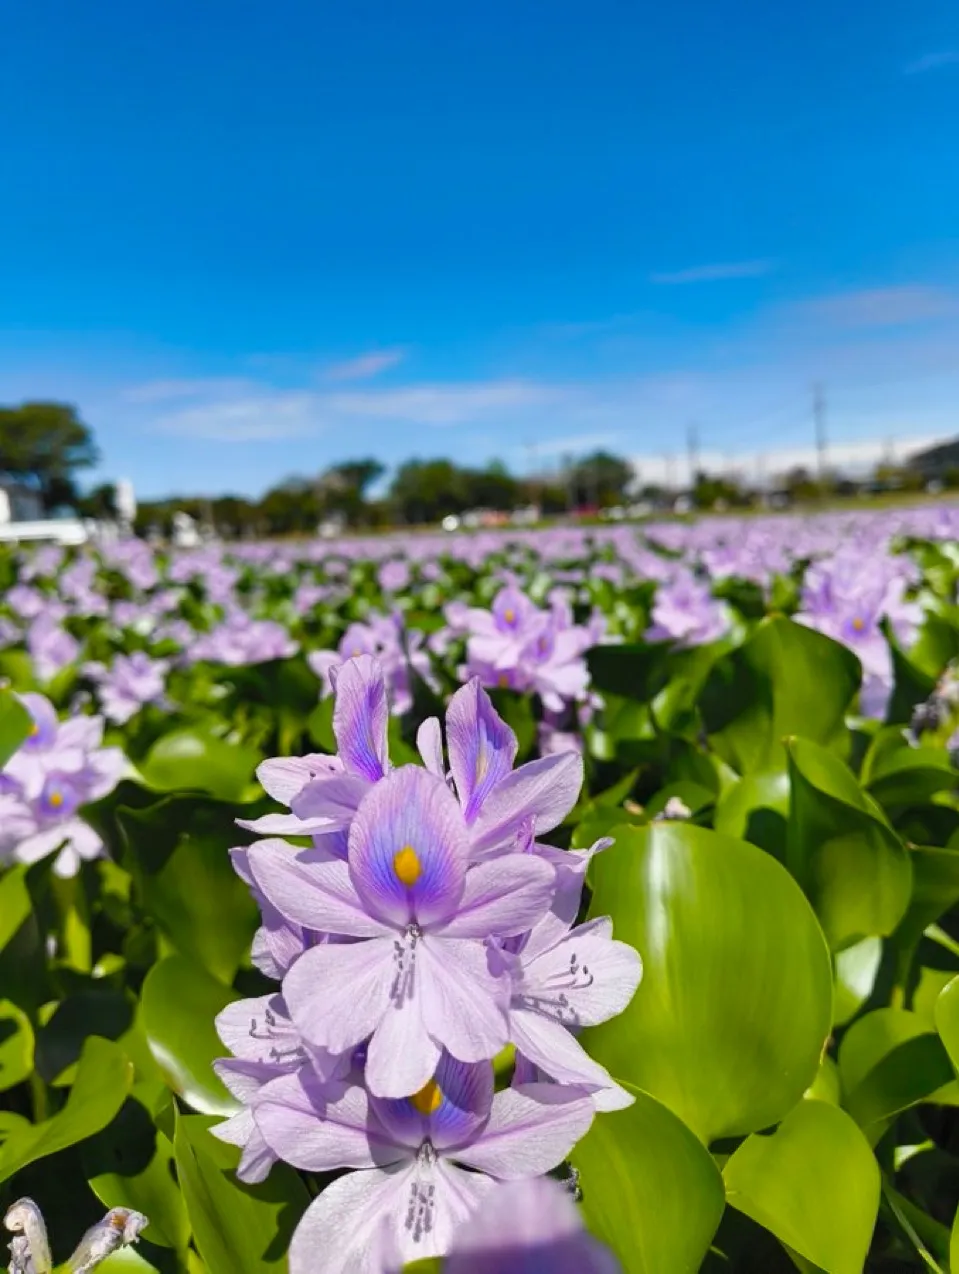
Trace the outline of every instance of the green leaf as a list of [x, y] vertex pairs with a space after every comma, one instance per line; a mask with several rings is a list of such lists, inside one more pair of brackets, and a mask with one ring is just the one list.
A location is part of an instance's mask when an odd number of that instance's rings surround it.
[[833, 753], [805, 739], [791, 739], [788, 750], [792, 794], [787, 840], [787, 866], [805, 891], [815, 909], [832, 948], [837, 950], [866, 936], [891, 934], [908, 907], [912, 880], [909, 854], [874, 800], [862, 791], [851, 771]]
[[782, 770], [763, 773], [749, 773], [730, 786], [720, 795], [712, 824], [717, 832], [755, 843], [781, 861], [785, 858], [790, 794], [788, 775]]
[[772, 1135], [752, 1135], [732, 1154], [723, 1171], [728, 1202], [773, 1233], [780, 1241], [828, 1274], [861, 1274], [872, 1238], [880, 1200], [880, 1172], [869, 1145], [852, 1119], [836, 1106], [814, 1100], [798, 1103]]
[[241, 801], [255, 778], [255, 769], [262, 757], [258, 750], [229, 743], [199, 726], [171, 731], [165, 734], [154, 744], [140, 768], [142, 776], [149, 786], [162, 791], [201, 790], [225, 801]]
[[888, 1120], [910, 1107], [931, 1099], [955, 1078], [946, 1050], [938, 1036], [915, 1014], [902, 1009], [884, 1008], [875, 1010], [853, 1023], [844, 1036], [839, 1051], [839, 1068], [844, 1094], [843, 1105], [864, 1131], [872, 1144], [877, 1142], [885, 1130]]
[[913, 888], [908, 907], [893, 936], [896, 945], [903, 951], [911, 951], [920, 940], [924, 931], [939, 919], [959, 901], [959, 850], [924, 846], [910, 846], [909, 851], [913, 874]]
[[76, 1078], [63, 1109], [45, 1122], [18, 1128], [0, 1145], [0, 1182], [39, 1159], [54, 1154], [93, 1135], [110, 1123], [123, 1104], [132, 1082], [133, 1068], [119, 1048], [107, 1041], [92, 1036], [85, 1046], [79, 1062]]
[[212, 1070], [212, 1062], [227, 1053], [215, 1031], [214, 1018], [226, 1005], [239, 997], [201, 967], [178, 955], [171, 955], [154, 966], [144, 981], [141, 998], [143, 1025], [151, 1051], [168, 1084], [193, 1107], [204, 1114], [232, 1115], [237, 1109], [237, 1104]]
[[583, 1208], [589, 1229], [615, 1252], [625, 1274], [693, 1274], [699, 1270], [725, 1209], [722, 1178], [711, 1156], [681, 1120], [647, 1093], [632, 1090], [636, 1103], [627, 1109], [597, 1116], [588, 1134], [576, 1145], [570, 1159], [579, 1172], [583, 1196]]
[[33, 905], [26, 881], [26, 866], [18, 865], [9, 869], [0, 881], [0, 951], [2, 951], [25, 923], [32, 917]]
[[8, 690], [0, 690], [0, 770], [4, 767], [10, 758], [27, 738], [32, 726], [32, 717], [13, 693]]
[[845, 713], [860, 683], [861, 669], [856, 656], [842, 644], [780, 615], [762, 621], [748, 641], [715, 663], [698, 702], [713, 746], [739, 773], [776, 770], [783, 767], [782, 739], [794, 733], [835, 748], [846, 744]]
[[20, 1083], [29, 1076], [33, 1069], [34, 1053], [34, 1035], [29, 1018], [20, 1008], [8, 1000], [1, 1000], [0, 1005], [0, 1091], [6, 1090]]
[[882, 940], [876, 937], [869, 937], [851, 947], [846, 948], [835, 957], [835, 970], [834, 1025], [843, 1025], [852, 1019], [872, 993], [882, 957]]
[[209, 1274], [266, 1274], [286, 1271], [286, 1255], [292, 1233], [310, 1199], [296, 1172], [282, 1164], [275, 1165], [267, 1181], [251, 1187], [236, 1180], [233, 1170], [240, 1157], [237, 1148], [223, 1145], [210, 1136], [207, 1119], [180, 1116], [177, 1120], [175, 1138], [176, 1163], [195, 1242]]
[[594, 889], [590, 915], [611, 915], [616, 937], [635, 946], [645, 961], [643, 982], [624, 1014], [583, 1034], [584, 1045], [618, 1079], [646, 1090], [671, 1109], [705, 1141], [761, 1130], [783, 1117], [814, 1080], [832, 1019], [832, 968], [822, 932], [798, 886], [775, 860], [755, 846], [694, 826], [666, 822], [618, 831], [616, 844], [593, 861]]
[[931, 747], [911, 747], [903, 739], [896, 749], [884, 749], [872, 770], [867, 787], [872, 796], [887, 808], [927, 802], [936, 792], [952, 789], [959, 781], [959, 775], [951, 765], [945, 748]]
[[257, 908], [247, 887], [233, 869], [228, 850], [237, 843], [236, 806], [190, 795], [173, 795], [143, 809], [119, 809], [116, 815], [128, 848], [124, 860], [138, 884], [142, 905], [179, 952], [201, 964], [224, 982], [231, 982], [241, 962], [247, 957], [258, 922]]
[[190, 1227], [183, 1198], [175, 1179], [173, 1146], [166, 1136], [155, 1127], [146, 1106], [134, 1096], [128, 1099], [111, 1125], [85, 1145], [82, 1157], [90, 1187], [106, 1208], [123, 1207], [140, 1211], [150, 1219], [143, 1238], [152, 1243], [184, 1253], [190, 1241]]

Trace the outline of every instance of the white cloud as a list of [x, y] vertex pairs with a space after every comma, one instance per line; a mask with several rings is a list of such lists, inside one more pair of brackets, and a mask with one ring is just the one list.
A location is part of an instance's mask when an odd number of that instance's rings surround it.
[[554, 438], [544, 441], [537, 441], [522, 449], [516, 448], [517, 454], [522, 450], [525, 454], [540, 457], [548, 457], [581, 454], [588, 451], [615, 446], [623, 438], [620, 430], [608, 430]]
[[332, 381], [351, 381], [371, 379], [382, 372], [398, 365], [404, 358], [404, 350], [397, 348], [376, 351], [370, 351], [354, 358], [328, 367], [323, 372], [324, 379]]
[[650, 282], [662, 285], [680, 285], [736, 279], [760, 277], [773, 272], [776, 268], [776, 262], [768, 258], [738, 262], [709, 264], [671, 272], [655, 273], [650, 276]]
[[908, 64], [903, 69], [903, 74], [907, 75], [920, 74], [946, 66], [959, 64], [959, 49], [949, 49], [927, 54]]
[[125, 402], [140, 404], [150, 404], [256, 391], [257, 382], [244, 378], [222, 377], [158, 380], [132, 386], [123, 391], [121, 396]]
[[827, 296], [800, 303], [799, 309], [806, 315], [840, 327], [893, 327], [930, 321], [955, 316], [959, 311], [959, 298], [943, 288], [921, 285], [907, 285], [898, 287], [867, 289]]
[[260, 385], [255, 392], [233, 393], [221, 396], [204, 392], [193, 402], [148, 421], [147, 429], [152, 432], [227, 442], [245, 442], [308, 436], [348, 428], [358, 419], [421, 426], [443, 427], [470, 424], [493, 415], [502, 418], [503, 413], [559, 401], [565, 396], [562, 388], [521, 380], [493, 380], [474, 382], [422, 383], [395, 389], [327, 392], [277, 390]]

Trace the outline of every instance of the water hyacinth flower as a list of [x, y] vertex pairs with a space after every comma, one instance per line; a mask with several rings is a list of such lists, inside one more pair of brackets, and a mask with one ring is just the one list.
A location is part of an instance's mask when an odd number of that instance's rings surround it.
[[330, 1184], [308, 1208], [295, 1231], [290, 1250], [290, 1274], [314, 1274], [320, 1252], [324, 1274], [381, 1274], [383, 1246], [391, 1247], [405, 1263], [447, 1252], [459, 1227], [499, 1181], [538, 1176], [559, 1165], [590, 1126], [596, 1110], [583, 1091], [549, 1084], [522, 1085], [494, 1094], [491, 1064], [463, 1065], [443, 1055], [432, 1078], [413, 1097], [385, 1102], [370, 1095], [363, 1085], [349, 1080], [323, 1084], [297, 1073], [275, 1083], [257, 1106], [256, 1119], [265, 1139], [278, 1157], [304, 1170], [322, 1172], [344, 1164], [357, 1170]]
[[78, 716], [60, 723], [52, 705], [43, 695], [28, 693], [19, 697], [33, 719], [31, 734], [0, 773], [0, 857], [28, 864], [55, 852], [54, 872], [62, 876], [76, 875], [82, 861], [98, 857], [104, 848], [100, 836], [76, 814], [80, 805], [101, 798], [114, 788], [127, 764], [120, 748], [102, 748], [103, 719], [95, 716]]
[[567, 1189], [549, 1177], [538, 1177], [501, 1184], [486, 1194], [473, 1214], [456, 1231], [444, 1265], [445, 1274], [618, 1274], [620, 1267], [614, 1256], [597, 1240], [585, 1231], [580, 1213]]
[[422, 632], [406, 629], [399, 614], [387, 616], [372, 616], [368, 623], [352, 623], [342, 637], [336, 651], [311, 651], [307, 657], [308, 664], [321, 681], [323, 696], [333, 693], [335, 674], [347, 660], [364, 655], [374, 657], [383, 671], [389, 690], [392, 713], [403, 716], [413, 705], [411, 674], [418, 676], [435, 690], [437, 684], [425, 646], [425, 638]]
[[80, 644], [45, 610], [33, 620], [27, 631], [26, 644], [38, 679], [42, 682], [48, 682], [62, 669], [73, 663], [80, 653]]
[[153, 659], [144, 652], [138, 651], [128, 655], [117, 655], [110, 667], [98, 662], [88, 662], [83, 667], [83, 672], [96, 683], [100, 705], [107, 719], [117, 724], [125, 724], [146, 704], [163, 704], [165, 677], [169, 669], [169, 661]]

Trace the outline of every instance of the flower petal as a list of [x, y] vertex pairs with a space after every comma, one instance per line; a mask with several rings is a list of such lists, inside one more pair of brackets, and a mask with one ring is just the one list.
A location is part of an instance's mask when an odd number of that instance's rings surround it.
[[336, 677], [333, 729], [338, 747], [338, 753], [347, 771], [374, 782], [386, 774], [389, 767], [387, 731], [389, 712], [385, 680], [380, 664], [367, 653], [345, 661]]
[[515, 1009], [510, 1012], [510, 1040], [524, 1057], [552, 1079], [560, 1083], [579, 1086], [589, 1091], [597, 1109], [605, 1111], [624, 1108], [634, 1103], [634, 1098], [613, 1079], [605, 1068], [588, 1055], [573, 1035], [557, 1021], [530, 1010]]
[[400, 766], [366, 793], [350, 829], [348, 859], [350, 874], [359, 897], [374, 916], [400, 927], [414, 921], [423, 926], [445, 920], [455, 909], [463, 892], [468, 854], [467, 833], [457, 801], [444, 782], [417, 765]]
[[534, 760], [514, 771], [501, 781], [488, 796], [472, 829], [473, 856], [479, 856], [509, 847], [529, 817], [534, 817], [534, 833], [539, 836], [557, 826], [575, 805], [583, 780], [583, 759], [578, 753], [559, 753]]
[[301, 1170], [323, 1172], [343, 1167], [360, 1168], [386, 1165], [406, 1157], [408, 1152], [392, 1143], [377, 1122], [370, 1117], [369, 1095], [363, 1085], [340, 1081], [321, 1083], [303, 1067], [299, 1072], [274, 1080], [254, 1103], [254, 1118], [266, 1142], [279, 1158]]
[[588, 1131], [595, 1113], [593, 1102], [582, 1089], [538, 1083], [505, 1090], [494, 1095], [489, 1123], [474, 1143], [457, 1151], [455, 1156], [460, 1162], [503, 1180], [542, 1175], [562, 1162], [579, 1139]]
[[406, 1164], [387, 1170], [373, 1169], [346, 1174], [325, 1187], [309, 1206], [297, 1225], [289, 1248], [289, 1274], [318, 1274], [318, 1256], [322, 1261], [323, 1274], [384, 1274], [382, 1227], [384, 1217], [398, 1216], [406, 1204], [410, 1181], [416, 1172], [412, 1166]]
[[[488, 1118], [494, 1089], [492, 1064], [488, 1063], [461, 1063], [443, 1051], [432, 1077], [431, 1096], [437, 1104], [435, 1109], [425, 1108], [409, 1099], [389, 1100], [374, 1098], [372, 1106], [376, 1116], [396, 1141], [408, 1146], [414, 1152], [428, 1139], [436, 1150], [441, 1151], [471, 1141]], [[415, 1092], [421, 1093], [426, 1084]]]
[[416, 740], [417, 748], [427, 770], [438, 777], [445, 780], [445, 773], [441, 727], [438, 718], [432, 717], [422, 722], [417, 732]]
[[490, 1060], [507, 1044], [508, 1026], [503, 1002], [509, 990], [505, 981], [494, 978], [489, 972], [485, 948], [480, 942], [435, 938], [426, 934], [419, 943], [417, 972], [421, 980], [423, 1022], [430, 1035], [460, 1061], [475, 1062]]
[[305, 1039], [334, 1053], [343, 1053], [368, 1038], [382, 1019], [390, 1003], [390, 989], [394, 971], [394, 948], [392, 938], [374, 938], [357, 943], [324, 945], [311, 948], [298, 959], [283, 981], [283, 995], [293, 1021]]
[[415, 989], [412, 994], [394, 997], [374, 1031], [368, 1047], [365, 1074], [366, 1081], [371, 1093], [384, 1098], [405, 1098], [420, 1091], [432, 1077], [440, 1059], [440, 1048], [429, 1036], [423, 1024], [421, 996], [418, 992], [420, 979], [415, 972], [411, 983]]
[[294, 922], [319, 932], [358, 937], [383, 935], [387, 928], [368, 914], [353, 886], [347, 864], [341, 861], [328, 859], [323, 852], [298, 848], [280, 840], [264, 840], [249, 847], [247, 861], [257, 887], [281, 915]]
[[642, 977], [642, 960], [635, 948], [611, 938], [611, 920], [607, 917], [599, 917], [572, 930], [556, 944], [524, 965], [520, 995], [526, 1005], [569, 1026], [577, 1027], [597, 1025], [622, 1012], [633, 997]]
[[294, 814], [304, 822], [316, 824], [319, 831], [349, 826], [361, 801], [370, 788], [370, 781], [361, 775], [353, 773], [336, 773], [316, 778], [306, 785], [291, 801], [291, 808]]
[[504, 856], [476, 865], [467, 872], [464, 892], [456, 913], [440, 930], [444, 937], [484, 939], [491, 936], [508, 937], [528, 931], [541, 919], [550, 907], [555, 887], [555, 872], [547, 863], [530, 855]]
[[474, 822], [491, 791], [512, 772], [517, 750], [517, 738], [495, 710], [487, 694], [481, 687], [479, 679], [475, 677], [451, 697], [446, 715], [446, 726], [451, 770], [467, 824]]
[[336, 758], [320, 754], [310, 754], [302, 757], [280, 757], [267, 759], [258, 766], [256, 772], [260, 784], [272, 798], [289, 807], [291, 801], [311, 780], [319, 775], [337, 772], [342, 767]]
[[561, 1184], [548, 1178], [539, 1177], [498, 1186], [487, 1194], [471, 1217], [457, 1229], [444, 1269], [445, 1274], [559, 1274], [618, 1274], [620, 1267], [615, 1257], [584, 1229], [580, 1213], [568, 1191]]

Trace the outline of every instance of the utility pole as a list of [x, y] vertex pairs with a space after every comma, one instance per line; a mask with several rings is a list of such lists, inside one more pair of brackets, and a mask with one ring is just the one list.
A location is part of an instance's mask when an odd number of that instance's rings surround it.
[[687, 448], [689, 475], [689, 487], [691, 492], [695, 489], [699, 467], [698, 444], [699, 444], [698, 429], [695, 423], [690, 423], [687, 427]]
[[816, 383], [813, 388], [813, 412], [817, 457], [817, 472], [820, 489], [823, 489], [826, 477], [827, 454], [826, 413], [826, 404], [824, 391], [821, 383]]

